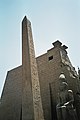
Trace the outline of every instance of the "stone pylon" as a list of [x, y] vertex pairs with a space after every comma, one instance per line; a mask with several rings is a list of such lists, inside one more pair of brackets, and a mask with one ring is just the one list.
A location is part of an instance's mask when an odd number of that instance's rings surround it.
[[43, 111], [41, 98], [40, 91], [39, 79], [38, 74], [37, 66], [35, 56], [34, 46], [33, 41], [32, 34], [31, 25], [30, 21], [25, 17], [27, 16], [25, 16], [22, 22], [22, 66], [23, 84], [22, 93], [23, 91], [22, 95], [23, 93], [22, 100], [22, 120], [44, 120]]

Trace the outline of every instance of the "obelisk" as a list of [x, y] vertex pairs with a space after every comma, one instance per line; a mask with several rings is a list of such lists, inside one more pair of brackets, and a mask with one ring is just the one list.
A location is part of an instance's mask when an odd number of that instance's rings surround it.
[[25, 16], [22, 23], [22, 65], [23, 81], [23, 87], [22, 92], [23, 90], [22, 105], [22, 120], [44, 120], [43, 111], [41, 98], [40, 89], [39, 79], [38, 74], [37, 65], [35, 57], [35, 54], [34, 47], [32, 34], [31, 25], [30, 21], [25, 17], [27, 16]]

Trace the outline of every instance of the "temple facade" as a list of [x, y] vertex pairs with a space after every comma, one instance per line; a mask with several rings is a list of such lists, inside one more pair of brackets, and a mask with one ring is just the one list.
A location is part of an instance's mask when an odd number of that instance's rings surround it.
[[57, 115], [56, 111], [57, 99], [59, 91], [59, 75], [60, 77], [61, 73], [64, 73], [65, 77], [70, 89], [73, 91], [74, 99], [74, 107], [75, 107], [78, 118], [80, 120], [79, 113], [80, 115], [80, 82], [79, 77], [75, 69], [72, 65], [70, 60], [69, 59], [68, 55], [67, 50], [68, 47], [66, 45], [62, 45], [62, 43], [58, 40], [51, 44], [54, 46], [51, 49], [47, 50], [47, 52], [36, 58], [35, 57], [35, 53], [33, 39], [32, 35], [31, 24], [29, 20], [25, 16], [22, 22], [22, 65], [7, 72], [7, 74], [6, 78], [1, 97], [0, 104], [0, 120], [57, 120]]

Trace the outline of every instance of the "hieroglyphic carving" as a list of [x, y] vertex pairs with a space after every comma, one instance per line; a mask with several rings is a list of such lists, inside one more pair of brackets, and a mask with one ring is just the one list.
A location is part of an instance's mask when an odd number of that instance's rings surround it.
[[32, 88], [33, 99], [34, 113], [34, 119], [37, 120], [44, 120], [43, 111], [41, 98], [40, 89], [39, 79], [38, 74], [37, 65], [35, 57], [35, 54], [33, 40], [32, 35], [31, 24], [29, 20], [27, 20], [27, 24], [28, 34], [28, 39], [29, 49], [29, 53], [30, 57], [29, 55], [30, 61], [30, 67], [31, 71], [29, 72], [31, 72], [31, 76]]

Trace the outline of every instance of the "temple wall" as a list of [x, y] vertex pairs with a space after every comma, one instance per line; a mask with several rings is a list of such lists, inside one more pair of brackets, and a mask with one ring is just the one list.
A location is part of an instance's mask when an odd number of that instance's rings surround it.
[[14, 69], [8, 72], [7, 75], [4, 86], [1, 98], [0, 113], [0, 120], [20, 120], [21, 107], [22, 95], [22, 68], [21, 66], [19, 67]]

